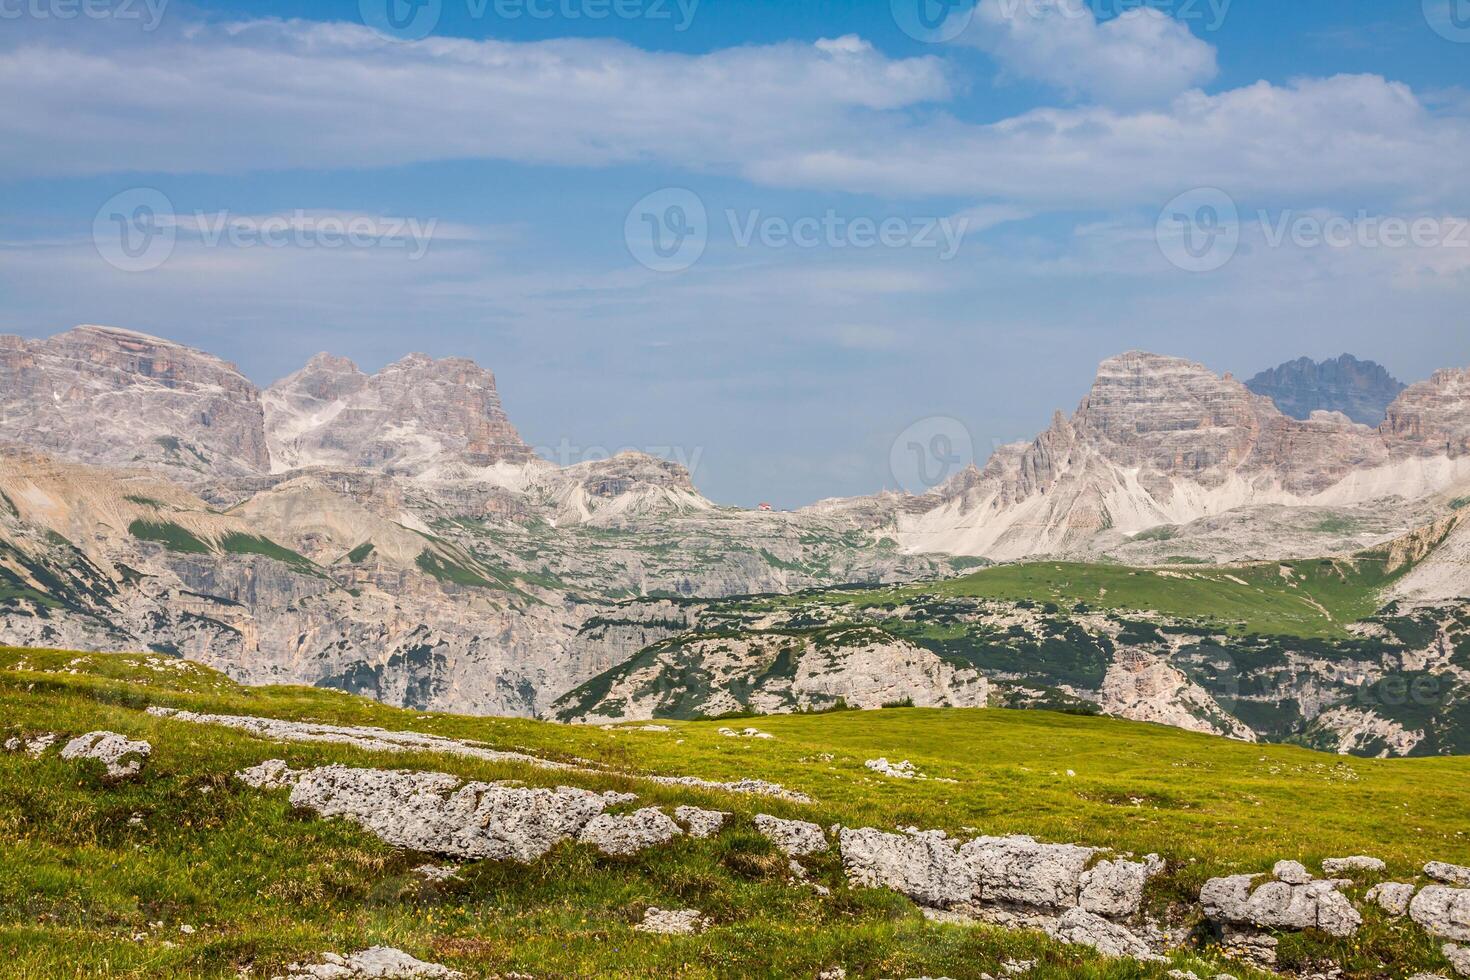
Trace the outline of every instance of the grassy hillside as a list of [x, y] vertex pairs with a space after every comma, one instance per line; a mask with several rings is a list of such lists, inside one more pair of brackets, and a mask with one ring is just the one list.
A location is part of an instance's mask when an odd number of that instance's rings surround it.
[[[201, 977], [270, 976], [287, 962], [384, 943], [479, 976], [808, 976], [840, 963], [852, 978], [997, 974], [1005, 958], [1041, 959], [1047, 976], [1163, 977], [1168, 969], [1224, 967], [1207, 951], [1156, 969], [1103, 960], [1032, 934], [929, 924], [904, 900], [885, 892], [846, 889], [835, 856], [816, 863], [829, 897], [786, 883], [785, 861], [750, 826], [756, 812], [850, 825], [940, 827], [957, 834], [1018, 832], [1166, 856], [1171, 868], [1151, 898], [1161, 915], [1213, 874], [1266, 870], [1274, 860], [1372, 852], [1404, 876], [1430, 859], [1470, 862], [1463, 816], [1470, 806], [1470, 759], [1347, 760], [1289, 747], [1245, 745], [1153, 726], [1040, 712], [895, 710], [760, 719], [771, 740], [724, 738], [714, 722], [673, 722], [668, 732], [571, 728], [524, 720], [469, 718], [401, 711], [336, 692], [298, 688], [242, 689], [216, 673], [162, 658], [0, 650], [0, 735], [109, 729], [152, 742], [155, 754], [138, 782], [110, 787], [88, 766], [0, 753], [0, 977]], [[535, 866], [470, 864], [458, 882], [430, 885], [410, 873], [426, 857], [397, 853], [351, 826], [293, 813], [283, 793], [248, 790], [229, 777], [236, 770], [272, 757], [301, 767], [329, 762], [448, 771], [474, 778], [633, 791], [649, 804], [692, 803], [736, 812], [735, 825], [713, 841], [684, 841], [629, 859], [611, 859], [569, 843]], [[430, 732], [553, 757], [589, 759], [624, 773], [589, 776], [426, 753], [388, 756], [339, 747], [282, 744], [142, 713], [149, 704]], [[1369, 913], [1369, 926], [1351, 943], [1291, 936], [1281, 950], [1288, 965], [1330, 955], [1357, 977], [1380, 976], [1379, 963], [1444, 969], [1432, 944]], [[769, 779], [813, 796], [811, 805], [648, 784], [637, 773]], [[630, 929], [648, 905], [705, 910], [716, 925], [698, 937], [654, 937]], [[880, 755], [912, 761], [931, 781], [895, 782], [868, 772], [862, 762]]]
[[1235, 632], [1320, 638], [1344, 637], [1347, 625], [1372, 615], [1380, 606], [1379, 592], [1407, 568], [1386, 572], [1384, 554], [1369, 554], [1351, 559], [1300, 560], [1219, 567], [1131, 568], [1126, 566], [1059, 562], [1041, 562], [996, 566], [953, 580], [899, 588], [831, 594], [858, 605], [879, 605], [921, 595], [958, 596], [1021, 602], [1051, 603], [1069, 610], [1080, 604], [1097, 610], [1151, 612], [1223, 625]]

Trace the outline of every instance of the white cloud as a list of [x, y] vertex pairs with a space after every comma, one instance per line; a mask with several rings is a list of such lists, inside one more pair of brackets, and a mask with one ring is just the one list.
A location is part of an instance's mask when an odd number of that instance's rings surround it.
[[[890, 59], [859, 38], [743, 47], [695, 55], [643, 51], [620, 42], [587, 40], [522, 43], [437, 38], [417, 44], [391, 44], [354, 25], [264, 21], [218, 28], [195, 26], [173, 37], [100, 44], [70, 35], [0, 41], [0, 175], [89, 175], [138, 171], [229, 173], [294, 168], [377, 167], [464, 158], [581, 166], [641, 163], [738, 176], [766, 185], [903, 196], [954, 195], [1032, 210], [1159, 205], [1190, 186], [1211, 185], [1267, 203], [1332, 203], [1359, 206], [1381, 197], [1456, 207], [1467, 203], [1462, 161], [1470, 156], [1470, 118], [1430, 107], [1408, 86], [1369, 74], [1262, 83], [1217, 93], [1190, 90], [1151, 110], [1098, 105], [1037, 109], [987, 124], [963, 122], [941, 110], [952, 94], [949, 67], [937, 57]], [[1115, 20], [1090, 29], [1139, 32], [1146, 19]]]
[[961, 41], [988, 51], [1010, 74], [1049, 85], [1073, 98], [1120, 106], [1162, 104], [1184, 91], [1212, 80], [1218, 72], [1215, 47], [1194, 36], [1186, 24], [1150, 7], [1138, 7], [1101, 23], [1084, 0], [984, 0]]

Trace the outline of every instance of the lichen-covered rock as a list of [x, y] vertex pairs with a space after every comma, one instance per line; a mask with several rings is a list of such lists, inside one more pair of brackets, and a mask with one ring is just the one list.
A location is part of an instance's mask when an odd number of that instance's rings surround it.
[[592, 818], [581, 831], [578, 838], [581, 842], [593, 845], [606, 854], [614, 856], [627, 856], [668, 841], [684, 833], [677, 824], [657, 808], [647, 807], [625, 815], [600, 814]]
[[825, 833], [819, 825], [802, 821], [786, 820], [761, 813], [754, 818], [757, 829], [788, 857], [799, 857], [826, 851], [830, 845]]
[[1279, 930], [1319, 929], [1333, 936], [1343, 937], [1355, 934], [1362, 923], [1361, 917], [1348, 899], [1336, 889], [1347, 883], [1332, 878], [1299, 885], [1277, 880], [1268, 881], [1253, 890], [1256, 875], [1238, 875], [1209, 880], [1201, 890], [1200, 899], [1207, 917], [1217, 922]]
[[273, 980], [456, 980], [464, 975], [440, 965], [421, 961], [395, 948], [378, 946], [345, 956], [329, 952], [323, 955], [321, 963], [312, 965], [292, 964], [287, 968], [291, 973]]
[[1425, 875], [1439, 882], [1463, 888], [1470, 888], [1470, 867], [1455, 865], [1442, 862], [1430, 862], [1423, 867]]
[[971, 866], [960, 857], [955, 846], [942, 832], [934, 831], [905, 835], [888, 833], [872, 828], [854, 829], [842, 828], [838, 831], [839, 845], [845, 871], [851, 883], [868, 887], [886, 887], [905, 895], [923, 907], [943, 909], [972, 900], [978, 888]]
[[1153, 952], [1145, 942], [1125, 928], [1083, 908], [1072, 908], [1065, 912], [1048, 932], [1052, 938], [1064, 943], [1091, 947], [1106, 956], [1117, 957], [1127, 957], [1150, 961], [1163, 961], [1163, 957]]
[[40, 758], [60, 737], [53, 733], [45, 733], [27, 738], [15, 737], [8, 738], [4, 744], [5, 751], [11, 753], [23, 751], [32, 758]]
[[1081, 875], [1078, 905], [1084, 910], [1107, 917], [1123, 918], [1135, 915], [1141, 910], [1146, 883], [1165, 869], [1165, 862], [1158, 854], [1150, 854], [1141, 862], [1118, 860], [1102, 860]]
[[1386, 864], [1380, 859], [1372, 857], [1359, 855], [1340, 858], [1330, 858], [1323, 861], [1322, 866], [1324, 873], [1333, 878], [1354, 872], [1375, 873], [1383, 873], [1386, 869]]
[[697, 910], [692, 909], [680, 910], [662, 910], [656, 907], [652, 907], [646, 910], [643, 921], [634, 927], [636, 931], [667, 935], [688, 935], [699, 931], [703, 924], [703, 915]]
[[1442, 938], [1460, 941], [1470, 941], [1470, 890], [1452, 888], [1441, 885], [1433, 885], [1424, 888], [1413, 898], [1408, 910], [1412, 920], [1432, 935]]
[[236, 778], [246, 785], [256, 789], [271, 790], [291, 787], [304, 770], [292, 770], [285, 761], [277, 759], [267, 761], [240, 771], [235, 774]]
[[1278, 881], [1294, 885], [1304, 885], [1312, 880], [1312, 876], [1304, 865], [1299, 862], [1290, 860], [1278, 861], [1274, 866], [1272, 873], [1274, 878]]
[[140, 773], [146, 760], [151, 754], [151, 744], [145, 741], [131, 741], [121, 734], [105, 731], [95, 731], [71, 740], [61, 751], [61, 757], [70, 761], [92, 759], [102, 762], [106, 768], [106, 774], [109, 779], [117, 780], [129, 778]]
[[1414, 885], [1396, 882], [1385, 882], [1370, 888], [1365, 896], [1366, 900], [1375, 903], [1391, 916], [1400, 917], [1407, 913], [1415, 891]]
[[683, 824], [691, 837], [701, 839], [713, 837], [719, 833], [730, 814], [722, 811], [707, 810], [692, 806], [682, 805], [675, 809], [675, 819]]
[[1002, 902], [1049, 909], [1068, 909], [1078, 905], [1082, 876], [1097, 849], [1069, 844], [1043, 844], [1028, 836], [980, 837], [959, 848], [960, 857], [968, 863], [979, 886], [979, 899], [984, 902]]
[[364, 769], [330, 765], [300, 774], [289, 798], [294, 806], [312, 810], [325, 817], [343, 817], [359, 824], [393, 846], [460, 858], [529, 861], [539, 858], [559, 842], [577, 834], [607, 806], [604, 797], [586, 790], [509, 787], [477, 782], [461, 784], [460, 778], [444, 773]]
[[1453, 944], [1445, 944], [1442, 948], [1442, 954], [1449, 960], [1452, 967], [1460, 977], [1470, 977], [1470, 948], [1463, 947]]

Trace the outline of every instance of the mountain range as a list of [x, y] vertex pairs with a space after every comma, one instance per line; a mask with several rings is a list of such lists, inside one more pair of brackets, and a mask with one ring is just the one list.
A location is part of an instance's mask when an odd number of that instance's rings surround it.
[[[248, 683], [287, 682], [336, 687], [401, 705], [492, 714], [547, 714], [557, 700], [706, 617], [698, 603], [749, 595], [942, 579], [997, 561], [1058, 557], [1146, 565], [1300, 559], [1378, 549], [1451, 515], [1470, 493], [1470, 372], [1450, 369], [1396, 393], [1376, 426], [1349, 417], [1389, 389], [1381, 369], [1345, 358], [1335, 373], [1288, 365], [1276, 371], [1270, 397], [1186, 360], [1134, 351], [1105, 361], [1081, 405], [1029, 443], [1008, 446], [923, 496], [892, 493], [822, 502], [788, 513], [721, 507], [702, 496], [682, 466], [636, 452], [561, 468], [534, 455], [503, 410], [492, 373], [467, 360], [410, 355], [372, 375], [327, 353], [262, 392], [231, 365], [206, 353], [133, 331], [86, 325], [45, 340], [0, 337], [0, 642], [20, 645], [165, 652], [205, 663]], [[817, 701], [983, 703], [992, 675], [972, 664], [962, 671], [922, 644], [854, 633], [822, 676], [795, 664]], [[1420, 568], [1404, 601], [1441, 603], [1468, 591], [1448, 550]], [[1369, 379], [1346, 388], [1314, 383], [1330, 376]], [[1312, 390], [1326, 407], [1293, 418]]]

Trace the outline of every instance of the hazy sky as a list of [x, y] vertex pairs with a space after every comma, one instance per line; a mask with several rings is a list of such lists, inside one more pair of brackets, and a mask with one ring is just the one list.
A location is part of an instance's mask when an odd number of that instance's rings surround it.
[[152, 332], [221, 354], [264, 385], [326, 349], [374, 369], [411, 351], [472, 357], [495, 371], [509, 413], [528, 441], [576, 459], [633, 446], [692, 463], [698, 485], [721, 503], [792, 505], [891, 486], [894, 442], [960, 426], [982, 459], [995, 444], [1033, 436], [1057, 408], [1074, 409], [1102, 357], [1135, 347], [1177, 354], [1244, 375], [1289, 358], [1356, 352], [1412, 381], [1470, 358], [1470, 18], [1462, 0], [1158, 0], [983, 0], [977, 9], [929, 0], [383, 0], [185, 3], [137, 0], [3, 0], [0, 16], [0, 331], [40, 337], [88, 321]]

